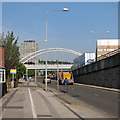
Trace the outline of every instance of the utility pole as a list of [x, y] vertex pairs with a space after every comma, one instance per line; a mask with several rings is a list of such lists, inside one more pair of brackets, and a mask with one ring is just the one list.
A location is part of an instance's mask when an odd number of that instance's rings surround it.
[[[36, 41], [35, 43], [35, 67], [36, 65]], [[36, 66], [35, 68], [35, 82], [36, 84], [36, 79], [37, 75]]]
[[58, 63], [58, 59], [57, 61], [57, 90], [59, 90], [59, 72]]

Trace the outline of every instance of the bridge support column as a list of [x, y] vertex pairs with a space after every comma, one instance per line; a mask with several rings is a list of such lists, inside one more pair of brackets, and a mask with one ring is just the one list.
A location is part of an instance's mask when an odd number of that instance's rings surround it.
[[57, 62], [57, 90], [59, 90], [59, 72], [58, 61]]
[[26, 69], [26, 73], [27, 83], [28, 81], [28, 69]]

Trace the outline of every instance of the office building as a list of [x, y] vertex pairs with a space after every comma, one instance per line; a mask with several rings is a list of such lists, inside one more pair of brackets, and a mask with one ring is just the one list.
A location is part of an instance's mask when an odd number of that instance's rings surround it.
[[[30, 54], [34, 52], [39, 50], [38, 43], [34, 42], [36, 41], [30, 40], [26, 40], [28, 41], [23, 41], [25, 42], [21, 43], [20, 48], [20, 59], [21, 59]], [[33, 58], [27, 62], [32, 63], [30, 62], [35, 63], [35, 58]], [[37, 65], [38, 63], [38, 59], [39, 59], [37, 55], [36, 60]]]
[[81, 67], [88, 64], [93, 63], [95, 60], [95, 53], [86, 53], [82, 54], [83, 55], [76, 57], [78, 58], [75, 58], [73, 62], [73, 66], [74, 68]]
[[120, 39], [100, 39], [98, 40], [97, 41], [97, 49], [96, 54], [97, 52], [97, 58], [101, 56], [102, 55], [104, 55], [115, 50], [119, 49], [120, 47]]

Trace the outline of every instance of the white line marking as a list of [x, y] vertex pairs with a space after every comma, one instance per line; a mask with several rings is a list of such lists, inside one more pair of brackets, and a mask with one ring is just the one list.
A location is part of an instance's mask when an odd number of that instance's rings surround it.
[[32, 112], [33, 114], [33, 118], [37, 118], [36, 111], [35, 113], [35, 108], [33, 102], [32, 96], [29, 88], [28, 88], [30, 99]]
[[94, 94], [95, 96], [99, 96], [99, 94]]

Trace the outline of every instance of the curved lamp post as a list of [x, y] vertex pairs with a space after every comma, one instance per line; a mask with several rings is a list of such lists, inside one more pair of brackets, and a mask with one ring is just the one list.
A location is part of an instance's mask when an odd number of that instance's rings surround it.
[[48, 12], [51, 11], [68, 11], [68, 8], [64, 8], [61, 10], [48, 10], [46, 13], [46, 38], [45, 42], [46, 46], [46, 66], [45, 77], [46, 75], [45, 80], [45, 89], [47, 92], [47, 20]]

